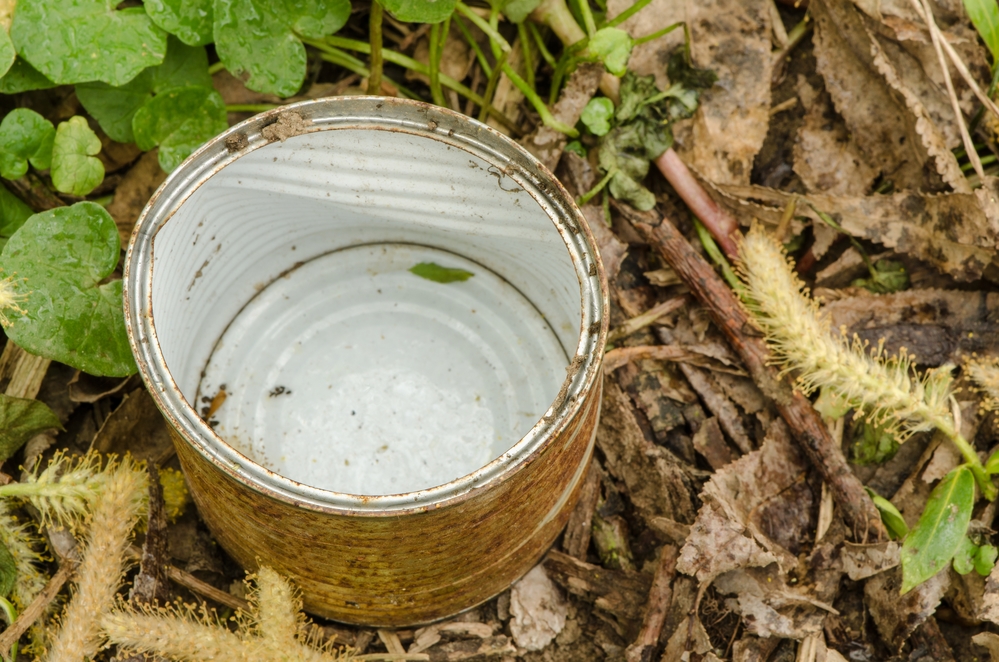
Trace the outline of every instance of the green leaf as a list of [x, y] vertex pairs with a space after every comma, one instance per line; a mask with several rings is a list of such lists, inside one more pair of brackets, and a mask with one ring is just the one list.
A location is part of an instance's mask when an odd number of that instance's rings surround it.
[[98, 82], [80, 84], [76, 86], [77, 95], [82, 105], [98, 122], [107, 135], [117, 142], [134, 142], [132, 123], [136, 111], [152, 99], [154, 95], [172, 88], [190, 86], [212, 87], [211, 77], [208, 73], [208, 58], [204, 48], [187, 46], [172, 36], [168, 41], [167, 55], [161, 65], [147, 69], [127, 84], [117, 87]]
[[145, 151], [159, 145], [158, 160], [164, 171], [169, 173], [206, 141], [228, 128], [225, 104], [218, 92], [211, 88], [196, 86], [177, 88], [165, 91], [142, 106], [135, 114], [133, 121], [133, 129], [137, 145]]
[[628, 203], [633, 207], [641, 211], [649, 211], [655, 207], [655, 196], [644, 185], [632, 178], [618, 171], [610, 180], [608, 190], [614, 198]]
[[[63, 429], [59, 419], [47, 405], [37, 400], [12, 397], [0, 393], [0, 463], [13, 455], [30, 439], [42, 431], [54, 428]], [[0, 588], [0, 595], [7, 594]], [[0, 570], [0, 582], [2, 582], [2, 570]]]
[[422, 278], [439, 283], [463, 282], [475, 275], [465, 270], [454, 268], [447, 268], [431, 262], [424, 262], [416, 265], [409, 269], [410, 272]]
[[566, 144], [565, 151], [571, 152], [576, 154], [581, 157], [586, 158], [587, 156], [587, 151], [585, 146], [578, 140], [573, 140]]
[[686, 88], [700, 90], [710, 88], [718, 79], [717, 75], [713, 70], [696, 68], [687, 60], [685, 52], [682, 47], [677, 47], [670, 56], [667, 66], [667, 74], [671, 83], [680, 85]]
[[101, 142], [82, 116], [75, 116], [58, 125], [52, 150], [52, 159], [51, 174], [53, 185], [58, 191], [79, 196], [88, 195], [104, 178], [104, 168], [102, 162], [94, 156], [101, 151]]
[[966, 535], [961, 542], [953, 559], [953, 567], [956, 572], [961, 575], [965, 575], [971, 572], [974, 568], [974, 560], [978, 553], [979, 547], [972, 542]]
[[875, 294], [886, 294], [908, 289], [910, 282], [909, 277], [904, 265], [897, 261], [883, 259], [876, 262], [872, 265], [873, 273], [867, 278], [853, 280], [851, 285], [855, 287], [861, 287]]
[[590, 39], [588, 46], [589, 52], [602, 62], [608, 71], [615, 76], [622, 76], [626, 73], [628, 60], [635, 42], [627, 32], [618, 28], [609, 27], [598, 30]]
[[214, 35], [217, 53], [227, 69], [235, 76], [248, 71], [247, 87], [258, 92], [270, 93], [285, 97], [294, 95], [303, 84], [306, 68], [306, 55], [304, 47], [297, 35], [318, 39], [337, 31], [345, 24], [350, 14], [350, 0], [214, 0]]
[[39, 72], [21, 57], [17, 57], [9, 70], [0, 80], [0, 93], [12, 95], [27, 91], [49, 89], [57, 85]]
[[10, 69], [14, 63], [16, 58], [16, 52], [13, 43], [7, 30], [0, 28], [0, 76], [5, 75]]
[[8, 179], [17, 179], [27, 172], [29, 159], [36, 168], [43, 170], [50, 168], [55, 131], [52, 123], [33, 110], [25, 108], [17, 108], [8, 113], [0, 123], [0, 175]]
[[27, 294], [21, 306], [27, 313], [11, 316], [13, 324], [5, 331], [12, 340], [29, 352], [62, 362], [94, 375], [123, 376], [134, 373], [137, 369], [129, 347], [124, 322], [121, 279], [103, 282], [114, 270], [119, 260], [120, 240], [116, 225], [106, 210], [96, 203], [85, 201], [69, 207], [57, 208], [34, 215], [13, 235], [0, 254], [0, 268], [26, 281], [18, 288]]
[[996, 561], [999, 556], [999, 549], [990, 544], [984, 544], [979, 547], [974, 560], [975, 569], [978, 574], [984, 576], [988, 576], [994, 568]]
[[915, 528], [911, 530], [903, 543], [901, 554], [903, 578], [901, 593], [905, 593], [933, 576], [947, 565], [954, 556], [965, 538], [973, 509], [975, 482], [972, 472], [965, 464], [948, 473], [931, 493], [925, 508]]
[[4, 186], [0, 184], [0, 251], [6, 242], [24, 223], [33, 213], [28, 206]]
[[999, 61], [999, 4], [994, 0], [963, 0], [965, 8], [972, 22], [978, 31], [983, 41], [992, 54], [994, 63]]
[[625, 122], [636, 117], [645, 104], [646, 100], [657, 95], [661, 92], [656, 85], [654, 75], [638, 76], [629, 71], [622, 79], [620, 89], [620, 102], [617, 109], [617, 119], [621, 122]]
[[502, 8], [502, 12], [509, 21], [513, 23], [521, 23], [527, 18], [529, 14], [541, 4], [541, 0], [507, 0]]
[[389, 11], [399, 20], [403, 22], [424, 23], [441, 23], [452, 14], [458, 0], [379, 0], [384, 8]]
[[16, 583], [17, 577], [17, 572], [16, 561], [6, 545], [0, 542], [0, 596], [5, 598], [9, 596]]
[[174, 35], [187, 45], [194, 46], [208, 45], [213, 39], [213, 0], [145, 0], [144, 4], [146, 12], [157, 26]]
[[596, 97], [591, 99], [583, 110], [580, 116], [580, 120], [595, 136], [602, 136], [609, 132], [610, 128], [610, 121], [614, 114], [614, 106], [612, 101], [605, 97]]
[[869, 488], [865, 489], [878, 509], [882, 520], [891, 535], [896, 539], [900, 539], [907, 535], [909, 531], [907, 524], [899, 511], [890, 501], [879, 495]]
[[999, 473], [999, 449], [988, 458], [984, 468], [987, 474], [992, 475]]
[[896, 453], [900, 446], [897, 440], [897, 430], [891, 430], [891, 426], [878, 425], [866, 420], [858, 418], [854, 427], [854, 442], [852, 450], [852, 463], [864, 466], [874, 464], [880, 464], [892, 458]]
[[98, 80], [114, 85], [123, 85], [147, 67], [160, 64], [166, 52], [166, 33], [154, 25], [140, 6], [115, 11], [115, 3], [104, 0], [19, 0], [10, 33], [18, 53], [47, 78], [58, 84], [70, 84]]

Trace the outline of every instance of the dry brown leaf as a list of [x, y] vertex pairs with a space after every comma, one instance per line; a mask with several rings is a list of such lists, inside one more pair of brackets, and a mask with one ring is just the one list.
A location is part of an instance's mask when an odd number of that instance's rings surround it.
[[864, 586], [865, 601], [874, 622], [883, 639], [897, 652], [916, 628], [935, 612], [936, 608], [949, 585], [951, 575], [947, 572], [941, 572], [904, 595], [900, 595], [901, 583], [901, 568], [894, 569], [872, 576]]
[[546, 573], [544, 567], [539, 564], [514, 584], [511, 590], [510, 611], [512, 617], [510, 628], [514, 641], [518, 647], [533, 651], [544, 649], [562, 630], [566, 623], [567, 607], [558, 590]]
[[684, 471], [668, 451], [646, 440], [635, 418], [630, 400], [613, 379], [607, 377], [604, 381], [603, 405], [597, 436], [597, 443], [606, 458], [605, 469], [627, 487], [630, 499], [641, 517], [645, 519], [655, 516], [667, 517], [681, 523], [693, 522], [695, 511], [692, 498], [693, 489]]
[[[797, 84], [799, 97], [807, 109], [805, 117], [798, 131], [794, 148], [794, 170], [810, 192], [826, 193], [832, 195], [866, 195], [880, 171], [870, 162], [847, 128], [841, 117], [835, 114], [828, 93], [814, 90], [801, 75]], [[824, 229], [828, 242], [836, 233], [820, 223], [815, 226], [816, 233]], [[818, 259], [824, 251], [816, 251], [813, 245], [813, 251]]]
[[721, 594], [736, 596], [726, 601], [726, 606], [742, 616], [748, 632], [761, 637], [776, 637], [800, 640], [811, 634], [821, 632], [824, 615], [833, 611], [832, 607], [824, 605], [825, 609], [819, 607], [814, 599], [803, 591], [794, 590], [787, 586], [781, 573], [777, 572], [775, 565], [768, 568], [749, 568], [731, 571], [716, 578], [713, 584]]
[[[668, 0], [656, 0], [620, 26], [636, 37], [647, 35], [679, 21], [686, 21], [691, 31], [691, 54], [696, 66], [715, 70], [719, 82], [702, 94], [698, 110], [688, 128], [678, 126], [676, 130], [678, 154], [712, 181], [728, 183], [748, 183], [755, 156], [759, 151], [767, 134], [771, 102], [770, 73], [772, 68], [770, 14], [767, 0], [710, 0], [679, 2]], [[683, 41], [682, 30], [677, 30], [670, 34], [634, 48], [628, 67], [638, 75], [655, 74], [659, 86], [665, 90], [667, 83], [664, 75], [669, 54]], [[608, 4], [608, 15], [613, 17], [631, 5], [631, 0], [611, 0]]]
[[881, 543], [869, 544], [858, 544], [846, 541], [840, 553], [843, 568], [852, 581], [859, 581], [889, 569], [896, 567], [900, 562], [900, 548], [898, 543], [893, 541], [886, 541]]
[[707, 186], [717, 201], [747, 223], [754, 218], [773, 225], [779, 223], [784, 208], [793, 196], [800, 198], [796, 213], [818, 221], [818, 216], [809, 204], [829, 215], [853, 236], [870, 240], [926, 261], [960, 281], [977, 280], [995, 256], [999, 240], [999, 179], [990, 176], [983, 187], [970, 193], [928, 194], [909, 191], [892, 194], [861, 197], [845, 197], [816, 194], [798, 196], [759, 186]]
[[999, 662], [999, 635], [989, 632], [980, 632], [972, 637], [972, 641], [979, 646], [987, 649], [990, 656], [991, 662]]

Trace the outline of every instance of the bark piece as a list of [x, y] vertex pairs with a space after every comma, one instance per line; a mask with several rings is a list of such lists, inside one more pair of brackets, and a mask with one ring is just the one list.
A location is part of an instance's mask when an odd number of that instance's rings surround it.
[[603, 472], [598, 461], [594, 459], [591, 463], [581, 488], [579, 500], [570, 516], [563, 538], [562, 547], [567, 554], [581, 560], [585, 561], [591, 538], [593, 516], [600, 496], [600, 488]]
[[546, 647], [562, 630], [565, 625], [567, 608], [555, 585], [545, 572], [544, 566], [539, 564], [514, 584], [511, 590], [510, 611], [512, 618], [510, 625], [511, 633], [517, 646], [532, 651], [537, 651]]
[[725, 441], [716, 417], [711, 417], [704, 422], [693, 437], [693, 444], [696, 451], [704, 457], [712, 468], [717, 471], [734, 460], [735, 456]]
[[593, 603], [596, 608], [612, 616], [624, 631], [631, 631], [630, 637], [636, 636], [642, 617], [642, 607], [645, 603], [650, 587], [650, 577], [641, 574], [607, 569], [586, 563], [557, 551], [553, 550], [548, 553], [543, 564], [550, 577], [569, 593]]
[[941, 572], [904, 595], [900, 595], [901, 581], [901, 568], [895, 568], [889, 571], [878, 574], [869, 579], [864, 586], [865, 602], [870, 611], [871, 617], [883, 639], [897, 652], [915, 629], [935, 612], [936, 608], [949, 586], [950, 576], [948, 572]]

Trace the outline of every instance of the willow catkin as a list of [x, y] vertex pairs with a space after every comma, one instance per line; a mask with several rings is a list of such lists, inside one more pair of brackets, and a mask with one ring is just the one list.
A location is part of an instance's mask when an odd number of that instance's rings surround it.
[[260, 646], [252, 641], [248, 641], [218, 624], [174, 614], [167, 610], [145, 612], [121, 611], [106, 613], [100, 621], [106, 635], [111, 642], [130, 652], [153, 655], [183, 662], [261, 662], [266, 659]]
[[797, 277], [780, 244], [756, 225], [740, 245], [740, 272], [747, 288], [748, 300], [745, 304], [765, 334], [767, 343], [779, 364], [797, 374], [797, 384], [806, 394], [827, 386], [853, 407], [902, 434], [951, 425], [948, 403], [951, 379], [949, 366], [928, 372], [927, 378], [919, 379], [913, 372], [910, 359], [903, 351], [898, 357], [885, 358], [881, 347], [871, 354], [858, 339], [851, 343], [843, 336], [832, 336], [827, 321], [820, 316], [817, 304], [809, 297], [803, 283]]
[[62, 616], [60, 629], [55, 636], [47, 658], [48, 662], [81, 662], [94, 656], [101, 647], [101, 617], [111, 609], [125, 570], [125, 553], [129, 544], [130, 535], [140, 516], [146, 491], [147, 477], [127, 459], [116, 466], [108, 469], [108, 478], [100, 495], [93, 504], [85, 551], [76, 573], [77, 581], [71, 600]]
[[981, 359], [975, 358], [967, 362], [966, 367], [969, 376], [984, 397], [982, 404], [985, 409], [994, 410], [999, 409], [999, 358]]

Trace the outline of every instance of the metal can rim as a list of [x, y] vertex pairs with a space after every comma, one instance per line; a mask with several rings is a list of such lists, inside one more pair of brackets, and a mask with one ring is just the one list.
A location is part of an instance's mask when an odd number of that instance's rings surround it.
[[[485, 124], [451, 110], [416, 101], [382, 97], [354, 96], [309, 100], [278, 107], [241, 122], [203, 145], [170, 174], [146, 205], [135, 226], [126, 255], [123, 278], [126, 331], [142, 377], [161, 412], [184, 440], [225, 474], [253, 490], [303, 508], [328, 513], [374, 516], [423, 511], [459, 503], [478, 489], [513, 474], [578, 417], [599, 376], [608, 327], [609, 307], [607, 280], [596, 243], [586, 221], [568, 193], [551, 172], [519, 144]], [[341, 129], [369, 129], [399, 131], [441, 141], [479, 156], [499, 168], [532, 195], [552, 219], [571, 256], [580, 286], [582, 315], [579, 340], [563, 387], [550, 412], [511, 448], [478, 470], [439, 486], [409, 493], [373, 496], [347, 494], [305, 485], [276, 474], [243, 455], [217, 435], [180, 393], [158, 346], [152, 308], [153, 243], [156, 233], [192, 193], [217, 172], [245, 154], [277, 140], [263, 136], [263, 129], [276, 123], [289, 112], [304, 120], [298, 134]]]

